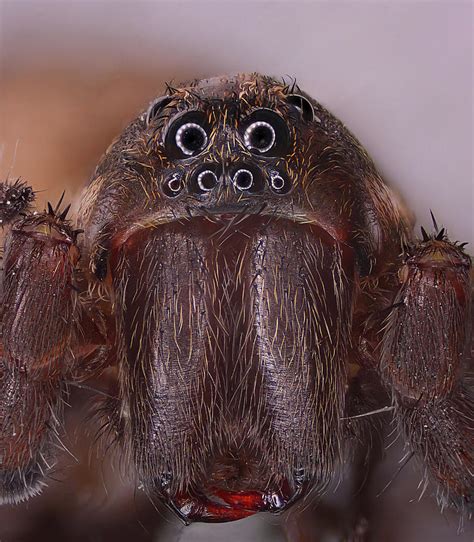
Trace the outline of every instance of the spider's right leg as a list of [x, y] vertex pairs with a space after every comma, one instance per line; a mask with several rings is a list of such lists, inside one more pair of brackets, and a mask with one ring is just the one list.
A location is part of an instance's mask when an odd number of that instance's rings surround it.
[[[0, 275], [0, 293], [2, 302], [0, 312], [0, 503], [18, 503], [39, 492], [44, 484], [44, 478], [53, 461], [53, 441], [60, 417], [63, 381], [71, 359], [71, 342], [76, 313], [77, 295], [74, 283], [74, 274], [79, 255], [76, 243], [76, 233], [69, 227], [64, 214], [59, 215], [50, 208], [48, 213], [31, 215], [11, 222], [12, 226], [6, 237], [2, 271]], [[5, 209], [0, 204], [0, 216]]]

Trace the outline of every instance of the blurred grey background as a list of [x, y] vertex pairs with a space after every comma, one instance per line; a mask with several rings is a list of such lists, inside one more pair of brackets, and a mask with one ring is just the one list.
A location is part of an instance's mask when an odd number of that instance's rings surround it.
[[[78, 194], [108, 143], [144, 105], [163, 90], [164, 83], [244, 70], [296, 77], [298, 84], [342, 119], [367, 148], [387, 180], [400, 191], [423, 224], [430, 226], [430, 208], [454, 238], [473, 243], [472, 106], [473, 3], [466, 1], [356, 1], [352, 2], [252, 1], [84, 1], [0, 0], [0, 177], [21, 175], [41, 191], [40, 199], [56, 199], [66, 186], [69, 199]], [[449, 512], [441, 515], [428, 495], [418, 502], [420, 476], [411, 463], [377, 501], [377, 540], [392, 542], [405, 541], [466, 542], [474, 538], [472, 525], [456, 537], [457, 518]], [[274, 518], [253, 518], [234, 524], [208, 527], [197, 525], [184, 530], [171, 521], [159, 540], [188, 542], [225, 540], [232, 542], [281, 539], [273, 528]], [[0, 511], [0, 540], [13, 539], [14, 526], [37, 512], [34, 503], [9, 514]], [[397, 470], [401, 450], [396, 448], [379, 474], [378, 492]]]

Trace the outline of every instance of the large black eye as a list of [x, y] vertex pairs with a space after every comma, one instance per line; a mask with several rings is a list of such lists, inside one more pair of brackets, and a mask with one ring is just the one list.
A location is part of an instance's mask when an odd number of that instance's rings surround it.
[[264, 153], [270, 150], [273, 146], [275, 142], [275, 131], [271, 125], [264, 121], [255, 121], [245, 130], [244, 137], [244, 142], [247, 148]]
[[188, 158], [197, 155], [205, 149], [208, 144], [208, 133], [209, 131], [204, 114], [196, 111], [186, 113], [175, 119], [170, 126], [167, 131], [165, 139], [165, 146], [170, 157], [179, 158]]
[[195, 123], [186, 123], [181, 126], [176, 133], [175, 140], [177, 146], [181, 149], [184, 154], [191, 156], [194, 154], [199, 152], [204, 149], [207, 143], [207, 135], [204, 129], [199, 125]]
[[273, 111], [268, 109], [258, 109], [251, 114], [242, 124], [242, 134], [245, 146], [255, 154], [259, 154], [267, 156], [282, 156], [288, 151], [290, 138], [288, 128], [286, 123], [280, 115]]

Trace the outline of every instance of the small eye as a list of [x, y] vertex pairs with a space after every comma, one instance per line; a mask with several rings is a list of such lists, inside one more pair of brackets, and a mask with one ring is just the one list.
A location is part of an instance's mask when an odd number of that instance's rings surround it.
[[272, 172], [270, 178], [270, 185], [273, 190], [279, 194], [285, 194], [289, 192], [291, 188], [290, 182], [277, 172]]
[[184, 124], [177, 130], [175, 138], [176, 143], [183, 153], [190, 156], [204, 149], [207, 144], [208, 139], [205, 130], [200, 125], [190, 122]]
[[252, 187], [254, 178], [253, 174], [250, 170], [246, 169], [239, 169], [234, 175], [232, 179], [234, 185], [240, 190], [248, 190]]
[[293, 94], [287, 96], [287, 102], [294, 106], [301, 116], [305, 122], [311, 122], [315, 120], [320, 123], [320, 119], [317, 118], [314, 112], [314, 108], [309, 99], [301, 95]]
[[244, 143], [247, 148], [256, 150], [262, 153], [269, 151], [274, 145], [276, 136], [274, 128], [267, 122], [263, 121], [256, 121], [246, 128], [244, 135]]
[[183, 188], [183, 183], [180, 174], [173, 174], [163, 183], [163, 192], [169, 197], [177, 197]]
[[218, 181], [217, 175], [213, 171], [209, 170], [205, 170], [198, 174], [197, 181], [198, 185], [200, 189], [205, 192], [210, 191], [217, 185]]
[[279, 175], [276, 175], [271, 178], [271, 185], [274, 190], [280, 190], [285, 186], [285, 182], [283, 178]]

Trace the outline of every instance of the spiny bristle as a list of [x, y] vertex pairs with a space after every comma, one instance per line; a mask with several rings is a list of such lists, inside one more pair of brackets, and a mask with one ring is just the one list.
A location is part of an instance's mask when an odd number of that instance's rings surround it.
[[172, 86], [172, 81], [168, 82], [165, 82], [166, 93], [170, 95], [174, 94], [177, 92], [177, 88]]
[[431, 239], [427, 232], [426, 231], [423, 226], [421, 226], [421, 230], [422, 238], [423, 242], [426, 242], [430, 240]]
[[430, 208], [430, 212], [433, 224], [434, 230], [437, 231], [439, 230], [437, 222], [433, 213], [431, 209]]
[[64, 221], [66, 218], [69, 211], [71, 207], [71, 203], [70, 205], [69, 203], [59, 216], [59, 220]]
[[63, 191], [61, 195], [55, 208], [54, 213], [56, 214], [58, 213], [63, 201], [65, 195], [65, 191]]
[[437, 234], [435, 238], [435, 239], [439, 241], [444, 240], [445, 236], [445, 228], [442, 228]]

